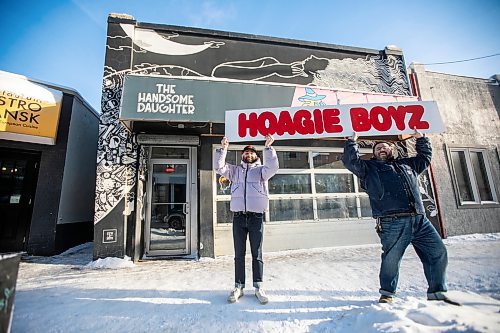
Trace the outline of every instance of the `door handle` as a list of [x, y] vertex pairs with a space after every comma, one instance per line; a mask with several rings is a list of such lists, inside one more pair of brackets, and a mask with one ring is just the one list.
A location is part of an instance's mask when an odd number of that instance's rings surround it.
[[188, 203], [184, 203], [183, 206], [183, 212], [186, 216], [188, 213], [189, 205]]

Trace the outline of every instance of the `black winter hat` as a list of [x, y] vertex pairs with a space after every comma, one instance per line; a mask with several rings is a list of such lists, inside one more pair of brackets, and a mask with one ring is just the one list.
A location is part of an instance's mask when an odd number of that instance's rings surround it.
[[257, 153], [257, 151], [254, 146], [250, 145], [248, 145], [244, 147], [242, 151], [242, 153], [246, 151], [254, 151], [252, 152]]

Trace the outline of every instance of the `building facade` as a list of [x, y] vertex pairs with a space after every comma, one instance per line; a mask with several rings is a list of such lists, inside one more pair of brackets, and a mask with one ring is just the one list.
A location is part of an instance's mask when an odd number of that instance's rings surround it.
[[52, 255], [57, 254], [73, 246], [92, 240], [95, 185], [95, 159], [97, 148], [98, 124], [99, 115], [76, 91], [55, 85], [28, 79], [22, 76], [0, 71], [0, 215], [2, 219], [0, 226], [0, 252], [25, 252], [35, 255]]
[[427, 71], [423, 65], [414, 64], [410, 65], [410, 76], [415, 85], [417, 93], [422, 100], [433, 100], [437, 102], [447, 131], [432, 137], [434, 151], [432, 169], [436, 185], [436, 198], [440, 207], [439, 212], [448, 236], [477, 233], [500, 232], [500, 206], [499, 202], [500, 174], [499, 146], [500, 140], [500, 88], [497, 74], [488, 80]]
[[[375, 50], [192, 28], [142, 23], [127, 15], [111, 14], [108, 19], [108, 30], [98, 148], [94, 238], [94, 258], [129, 255], [135, 260], [144, 258], [213, 256], [232, 253], [229, 181], [216, 175], [212, 169], [213, 154], [225, 133], [224, 111], [241, 109], [409, 101], [418, 100], [412, 94], [401, 49], [393, 47]], [[340, 162], [344, 139], [329, 139], [276, 141], [274, 145], [279, 156], [280, 172], [269, 181], [270, 203], [265, 216], [265, 251], [373, 243], [377, 242], [367, 196], [360, 188], [357, 180]], [[423, 175], [422, 186], [430, 216], [440, 228], [435, 206], [432, 184], [428, 175]], [[230, 144], [227, 163], [240, 163], [240, 149], [246, 144]], [[412, 154], [412, 144], [398, 143], [399, 154]], [[361, 141], [362, 152], [371, 157], [372, 140]], [[264, 142], [253, 143], [261, 150]]]

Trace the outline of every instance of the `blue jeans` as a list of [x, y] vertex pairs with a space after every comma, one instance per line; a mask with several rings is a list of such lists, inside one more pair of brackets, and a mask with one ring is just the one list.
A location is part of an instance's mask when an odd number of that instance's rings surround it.
[[379, 232], [383, 252], [381, 257], [382, 259], [379, 277], [381, 287], [379, 291], [382, 295], [391, 296], [395, 294], [398, 282], [400, 264], [404, 253], [409, 244], [412, 244], [423, 265], [424, 272], [428, 285], [427, 294], [443, 292], [447, 290], [445, 278], [447, 263], [447, 251], [441, 238], [429, 220], [423, 215], [415, 215], [417, 216], [397, 217], [380, 217], [379, 221], [381, 229]]
[[235, 287], [245, 288], [245, 265], [246, 245], [247, 235], [249, 236], [252, 259], [253, 287], [260, 288], [263, 280], [263, 264], [262, 255], [263, 233], [263, 213], [254, 213], [249, 215], [244, 215], [234, 216], [233, 221], [233, 237], [235, 257]]

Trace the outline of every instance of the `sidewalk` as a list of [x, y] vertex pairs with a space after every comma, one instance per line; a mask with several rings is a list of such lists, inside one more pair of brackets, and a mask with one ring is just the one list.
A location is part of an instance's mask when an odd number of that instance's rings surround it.
[[100, 261], [108, 269], [96, 268], [98, 262], [92, 262], [92, 244], [88, 243], [53, 257], [28, 257], [21, 263], [18, 278], [12, 332], [291, 332], [438, 332], [455, 331], [478, 332], [500, 332], [500, 233], [454, 237], [445, 241], [449, 252], [448, 284], [449, 296], [465, 304], [460, 308], [440, 302], [430, 302], [425, 299], [426, 284], [420, 263], [413, 249], [409, 248], [402, 262], [398, 297], [394, 304], [378, 305], [378, 271], [381, 251], [378, 245], [265, 253], [265, 280], [270, 301], [267, 305], [258, 304], [251, 287], [250, 258], [247, 258], [247, 294], [234, 304], [227, 304], [226, 299], [233, 284], [233, 257], [224, 257], [194, 261], [173, 260], [140, 262], [135, 265], [122, 259]]

